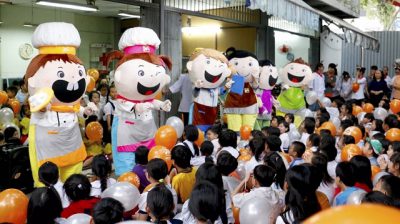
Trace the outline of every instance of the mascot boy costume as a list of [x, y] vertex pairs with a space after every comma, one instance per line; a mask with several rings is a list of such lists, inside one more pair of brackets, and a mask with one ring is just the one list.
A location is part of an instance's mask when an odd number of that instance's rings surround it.
[[[218, 96], [221, 91], [220, 86], [231, 73], [231, 71], [228, 67], [228, 61], [223, 54], [213, 49], [201, 49], [194, 52], [191, 56], [186, 66], [189, 72], [189, 76], [195, 88], [193, 92], [194, 98], [194, 103], [192, 115], [192, 123], [205, 132], [210, 126], [214, 124], [217, 117], [217, 112]], [[230, 88], [231, 82], [226, 82], [226, 88]]]
[[89, 115], [95, 110], [95, 105], [90, 105], [85, 109], [80, 106], [80, 101], [85, 92], [86, 88], [89, 83], [89, 79], [80, 60], [76, 55], [76, 49], [80, 44], [80, 37], [78, 31], [72, 24], [57, 22], [40, 24], [34, 32], [32, 40], [33, 46], [39, 49], [39, 55], [32, 59], [26, 71], [25, 78], [31, 96], [29, 100], [32, 113], [30, 122], [29, 139], [29, 150], [30, 160], [36, 187], [41, 185], [38, 179], [38, 168], [47, 161], [51, 161], [59, 167], [60, 173], [60, 177], [63, 182], [71, 175], [75, 173], [81, 173], [82, 169], [82, 162], [86, 157], [86, 149], [83, 143], [78, 122], [78, 116]]
[[157, 129], [152, 114], [152, 110], [170, 111], [171, 107], [171, 102], [167, 100], [163, 102], [155, 99], [165, 85], [169, 84], [170, 78], [167, 74], [167, 69], [171, 69], [171, 62], [169, 58], [165, 56], [159, 56], [154, 53], [160, 44], [160, 41], [156, 33], [150, 29], [141, 27], [129, 28], [124, 32], [119, 42], [119, 47], [122, 52], [114, 52], [113, 58], [118, 58], [119, 62], [117, 64], [114, 76], [117, 92], [116, 113], [113, 120], [112, 129], [112, 149], [116, 175], [119, 176], [124, 173], [132, 170], [135, 164], [135, 155], [134, 153], [139, 146], [143, 145], [149, 148], [149, 149], [155, 145], [154, 136]]
[[225, 102], [224, 108], [224, 112], [227, 116], [228, 128], [236, 132], [240, 130], [241, 126], [246, 125], [253, 127], [257, 118], [258, 108], [257, 98], [251, 84], [257, 86], [256, 82], [259, 75], [259, 64], [256, 56], [249, 52], [241, 50], [237, 50], [232, 47], [226, 50], [226, 55], [229, 61], [229, 65], [233, 67], [233, 68], [238, 74], [244, 78], [244, 86], [241, 95], [230, 91], [227, 96]]

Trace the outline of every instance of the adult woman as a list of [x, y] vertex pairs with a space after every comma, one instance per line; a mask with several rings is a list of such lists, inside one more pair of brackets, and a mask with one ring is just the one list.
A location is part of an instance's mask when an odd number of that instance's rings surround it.
[[370, 102], [376, 107], [378, 107], [379, 103], [385, 94], [386, 93], [390, 91], [390, 90], [387, 86], [387, 85], [386, 81], [382, 78], [382, 71], [378, 70], [376, 70], [373, 79], [369, 85], [368, 87], [370, 98]]
[[350, 77], [350, 74], [346, 71], [345, 70], [342, 74], [341, 81], [340, 79], [340, 84], [338, 87], [338, 89], [340, 96], [341, 97], [346, 101], [351, 99], [352, 87], [352, 81]]

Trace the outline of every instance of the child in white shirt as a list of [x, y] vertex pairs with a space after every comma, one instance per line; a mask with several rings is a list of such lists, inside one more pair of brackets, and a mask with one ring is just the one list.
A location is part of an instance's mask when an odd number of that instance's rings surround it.
[[285, 152], [288, 152], [290, 144], [290, 140], [289, 135], [288, 133], [290, 129], [289, 130], [289, 125], [288, 123], [284, 121], [279, 124], [278, 127], [280, 129], [280, 133], [281, 133], [279, 137], [280, 138], [282, 142], [281, 147]]

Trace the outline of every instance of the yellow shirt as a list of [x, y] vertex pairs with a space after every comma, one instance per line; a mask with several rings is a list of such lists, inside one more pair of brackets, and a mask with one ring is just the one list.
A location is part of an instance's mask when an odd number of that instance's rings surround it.
[[192, 168], [191, 172], [185, 173], [180, 173], [173, 177], [172, 182], [172, 186], [177, 193], [179, 202], [183, 203], [189, 198], [193, 188], [195, 184], [195, 177], [197, 170], [196, 168]]
[[90, 142], [88, 139], [84, 138], [83, 140], [86, 147], [87, 156], [89, 157], [91, 156], [95, 156], [103, 153], [103, 148], [101, 144], [102, 143], [96, 142]]
[[21, 128], [22, 126], [22, 135], [28, 135], [29, 133], [30, 118], [26, 117], [22, 118], [22, 119], [20, 123]]

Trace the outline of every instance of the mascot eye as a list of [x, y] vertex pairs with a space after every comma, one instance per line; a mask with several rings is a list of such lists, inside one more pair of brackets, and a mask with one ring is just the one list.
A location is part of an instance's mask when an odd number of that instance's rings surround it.
[[83, 74], [83, 71], [81, 70], [79, 70], [79, 74], [82, 78]]
[[292, 70], [295, 68], [292, 66], [289, 68]]
[[302, 68], [302, 72], [305, 72], [307, 70], [303, 69]]
[[138, 73], [139, 76], [144, 76], [144, 71], [143, 70], [139, 70]]
[[270, 69], [271, 74], [272, 73], [272, 69]]
[[239, 63], [238, 62], [234, 62], [234, 64], [236, 67]]
[[253, 65], [251, 61], [249, 64], [250, 67]]
[[59, 78], [63, 78], [65, 75], [63, 71], [59, 71], [58, 70], [57, 75]]
[[209, 64], [210, 64], [210, 60], [207, 60], [206, 63]]

